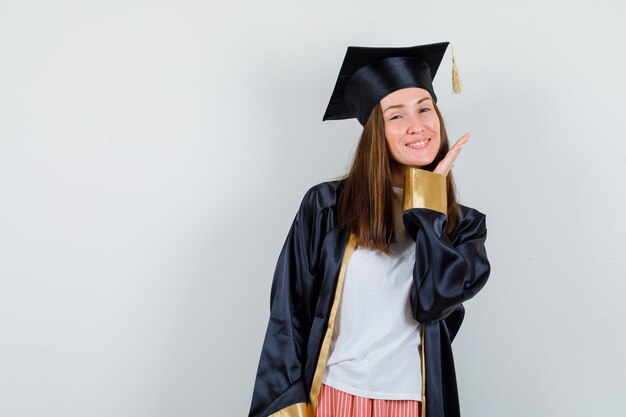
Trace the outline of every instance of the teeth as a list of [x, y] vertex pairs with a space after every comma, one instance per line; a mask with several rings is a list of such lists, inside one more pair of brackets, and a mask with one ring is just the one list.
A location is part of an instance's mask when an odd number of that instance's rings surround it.
[[420, 147], [426, 144], [429, 140], [429, 139], [426, 140], [409, 144], [408, 144], [405, 146], [412, 147]]

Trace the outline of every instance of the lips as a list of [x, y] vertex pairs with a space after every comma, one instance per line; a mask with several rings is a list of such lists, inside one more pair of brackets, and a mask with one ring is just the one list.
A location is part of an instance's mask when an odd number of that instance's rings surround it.
[[407, 147], [414, 149], [422, 149], [429, 145], [427, 144], [431, 141], [431, 138], [426, 139], [415, 141], [404, 145]]

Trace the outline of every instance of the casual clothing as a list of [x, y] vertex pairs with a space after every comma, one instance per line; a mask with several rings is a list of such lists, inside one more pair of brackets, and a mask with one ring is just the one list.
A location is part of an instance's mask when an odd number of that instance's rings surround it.
[[421, 413], [421, 402], [413, 400], [395, 400], [373, 399], [357, 396], [341, 391], [322, 383], [316, 417], [420, 417]]
[[345, 282], [326, 369], [322, 382], [344, 392], [363, 397], [380, 399], [421, 400], [420, 326], [412, 316], [409, 296], [413, 278], [412, 274], [415, 261], [415, 243], [406, 232], [402, 223], [402, 203], [403, 189], [394, 187], [394, 214], [396, 241], [390, 245], [393, 257], [376, 250], [357, 247], [350, 259], [346, 272]]

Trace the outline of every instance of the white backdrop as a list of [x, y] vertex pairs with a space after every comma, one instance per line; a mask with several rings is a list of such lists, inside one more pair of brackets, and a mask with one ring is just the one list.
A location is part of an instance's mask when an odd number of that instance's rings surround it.
[[624, 48], [618, 39], [626, 39], [623, 2], [605, 0], [588, 3], [536, 1], [394, 1], [297, 2], [115, 1], [0, 1], [0, 417], [90, 417], [246, 416], [269, 311], [269, 292], [276, 259], [302, 196], [309, 187], [345, 173], [361, 128], [355, 120], [321, 123], [347, 45], [404, 46], [452, 40], [466, 93], [451, 95], [449, 51], [434, 84], [452, 141], [471, 130], [474, 134], [457, 161], [455, 171], [461, 202], [487, 214], [487, 250], [493, 266], [489, 284], [467, 306], [466, 320], [454, 345], [463, 416], [486, 417], [623, 415], [618, 398], [626, 392], [623, 324], [626, 269], [622, 252], [626, 246], [624, 182], [626, 175]]

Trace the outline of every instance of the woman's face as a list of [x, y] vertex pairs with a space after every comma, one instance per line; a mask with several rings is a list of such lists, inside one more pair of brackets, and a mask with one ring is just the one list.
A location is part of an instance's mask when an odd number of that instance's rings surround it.
[[423, 89], [414, 87], [397, 90], [383, 98], [380, 103], [383, 114], [385, 135], [389, 151], [396, 164], [392, 163], [392, 169], [404, 171], [407, 167], [421, 167], [432, 163], [439, 150], [441, 141], [440, 128], [440, 121], [434, 108], [434, 104], [429, 92]]

